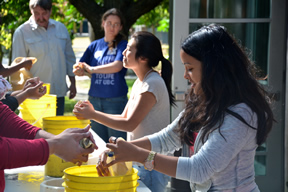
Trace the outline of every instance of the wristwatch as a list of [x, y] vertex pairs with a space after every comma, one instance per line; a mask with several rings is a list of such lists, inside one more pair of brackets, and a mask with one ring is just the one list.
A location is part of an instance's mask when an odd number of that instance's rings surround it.
[[144, 168], [150, 171], [152, 171], [154, 168], [154, 158], [156, 154], [156, 152], [152, 151], [151, 150], [147, 158], [144, 163]]

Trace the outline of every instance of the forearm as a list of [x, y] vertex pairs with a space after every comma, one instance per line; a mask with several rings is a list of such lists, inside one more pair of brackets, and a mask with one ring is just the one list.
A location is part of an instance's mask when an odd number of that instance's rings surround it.
[[140, 138], [129, 142], [137, 146], [150, 151], [151, 149], [151, 143], [149, 139], [147, 138], [149, 137], [144, 137]]
[[[162, 154], [157, 153], [155, 156], [154, 161], [154, 170], [158, 171], [167, 175], [174, 177], [176, 177], [176, 171], [177, 167], [178, 157], [162, 155]], [[136, 161], [142, 164], [144, 164], [144, 163], [147, 158], [149, 154], [149, 150], [142, 148], [140, 148], [135, 156], [137, 158]]]
[[103, 65], [97, 66], [91, 67], [93, 66], [88, 67], [87, 71], [91, 74], [96, 73], [104, 74], [105, 73], [116, 73], [120, 71], [123, 67], [123, 66], [122, 62], [118, 61], [115, 61], [115, 62]]
[[9, 95], [14, 96], [15, 96], [19, 94], [19, 92], [20, 94], [22, 90], [17, 90], [15, 91], [14, 91]]
[[71, 86], [75, 86], [76, 88], [76, 83], [75, 76], [68, 76], [71, 84]]
[[28, 94], [27, 91], [17, 91], [15, 95], [15, 93], [12, 93], [11, 96], [13, 96], [17, 99], [18, 103], [19, 104], [20, 104], [28, 98]]
[[35, 138], [36, 139], [42, 138], [46, 139], [50, 139], [54, 137], [55, 135], [52, 134], [43, 130], [40, 130], [36, 133]]
[[171, 156], [167, 156], [162, 154], [159, 154], [157, 153], [154, 160], [154, 169], [160, 172], [170, 176], [172, 177], [176, 177], [176, 173], [177, 167], [178, 157]]
[[21, 65], [14, 65], [16, 66], [11, 66], [7, 68], [4, 67], [0, 68], [0, 75], [4, 76], [2, 77], [7, 77], [16, 72], [20, 70], [23, 66]]
[[124, 115], [118, 115], [108, 114], [98, 111], [94, 111], [93, 115], [92, 120], [97, 121], [97, 122], [105, 125], [108, 127], [113, 128], [113, 129], [122, 131], [131, 132], [136, 128], [138, 124], [134, 121], [133, 120], [123, 116]]
[[55, 135], [52, 134], [43, 130], [40, 130], [36, 133], [35, 138], [36, 139], [37, 139], [41, 138], [46, 139], [47, 143], [48, 143], [49, 151], [49, 155], [53, 154], [55, 151], [55, 141], [54, 143], [52, 139]]

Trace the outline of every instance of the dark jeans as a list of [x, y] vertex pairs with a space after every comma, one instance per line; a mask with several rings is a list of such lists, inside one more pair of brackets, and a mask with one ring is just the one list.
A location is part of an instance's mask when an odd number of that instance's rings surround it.
[[57, 97], [57, 105], [56, 114], [57, 116], [61, 116], [64, 115], [65, 101], [65, 97]]
[[[95, 110], [103, 112], [109, 114], [122, 114], [127, 102], [128, 101], [127, 96], [118, 97], [114, 98], [103, 98], [93, 97], [89, 96], [89, 100], [93, 106]], [[126, 140], [127, 138], [127, 133], [125, 132], [115, 130], [98, 123], [92, 120], [91, 121], [91, 127], [95, 133], [107, 143], [109, 142], [109, 138], [112, 136], [119, 137], [121, 137]]]

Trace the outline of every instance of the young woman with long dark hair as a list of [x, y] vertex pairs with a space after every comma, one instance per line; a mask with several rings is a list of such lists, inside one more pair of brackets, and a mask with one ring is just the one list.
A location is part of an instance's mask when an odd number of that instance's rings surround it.
[[[192, 191], [219, 191], [223, 192], [232, 191], [259, 192], [258, 186], [255, 182], [254, 159], [257, 147], [263, 143], [271, 130], [274, 119], [268, 95], [261, 85], [257, 80], [255, 64], [250, 61], [242, 48], [222, 26], [210, 25], [201, 28], [188, 36], [181, 45], [180, 56], [185, 69], [184, 76], [191, 84], [191, 91], [187, 96], [185, 108], [173, 122], [160, 132], [135, 140], [128, 142], [121, 140], [117, 140], [113, 143], [108, 143], [107, 147], [114, 152], [115, 160], [106, 165], [106, 155], [102, 156], [98, 169], [102, 172], [106, 171], [107, 167], [118, 162], [129, 161], [135, 161], [143, 164], [151, 170], [153, 169], [181, 180], [189, 181]], [[176, 157], [166, 156], [166, 152], [173, 152], [181, 148], [183, 144], [190, 145], [194, 144], [194, 153], [189, 157]], [[195, 132], [199, 132], [195, 139]]]

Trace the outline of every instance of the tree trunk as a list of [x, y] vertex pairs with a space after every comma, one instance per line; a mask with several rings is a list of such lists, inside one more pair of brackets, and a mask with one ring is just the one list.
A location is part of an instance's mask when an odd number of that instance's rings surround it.
[[101, 19], [104, 12], [111, 8], [115, 8], [119, 9], [122, 13], [125, 20], [122, 31], [127, 38], [129, 34], [129, 30], [139, 17], [146, 13], [150, 11], [160, 4], [164, 0], [143, 0], [139, 1], [129, 0], [103, 0], [103, 6], [99, 5], [93, 0], [68, 0], [90, 23], [93, 29], [94, 33], [94, 38], [93, 40], [101, 38], [104, 36], [104, 32], [101, 27], [101, 23], [102, 23]]

